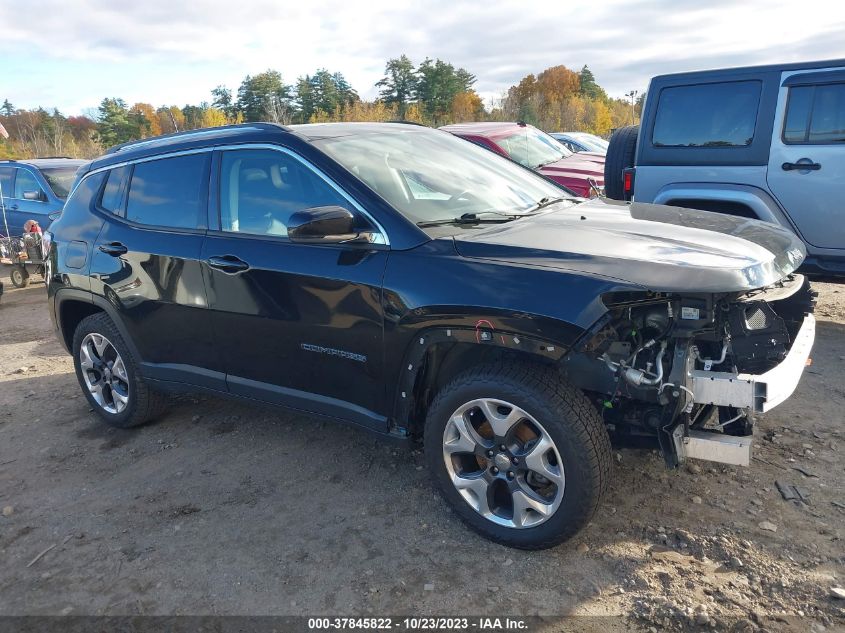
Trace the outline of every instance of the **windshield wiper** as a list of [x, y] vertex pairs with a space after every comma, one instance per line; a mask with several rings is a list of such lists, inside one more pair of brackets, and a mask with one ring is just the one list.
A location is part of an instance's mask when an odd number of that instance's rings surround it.
[[543, 162], [536, 166], [535, 169], [540, 169], [545, 166], [559, 161], [566, 157], [562, 156], [561, 157]]
[[[483, 223], [503, 223], [521, 216], [509, 214], [493, 211], [482, 211], [474, 213], [466, 213], [456, 218], [449, 218], [438, 220], [418, 222], [417, 226], [422, 228], [429, 227], [452, 224], [463, 225], [473, 225]], [[481, 217], [483, 215], [494, 215], [499, 217], [485, 219]]]
[[542, 209], [562, 201], [572, 201], [577, 200], [577, 198], [569, 197], [545, 197], [540, 200], [531, 208], [526, 211], [526, 214], [534, 213]]

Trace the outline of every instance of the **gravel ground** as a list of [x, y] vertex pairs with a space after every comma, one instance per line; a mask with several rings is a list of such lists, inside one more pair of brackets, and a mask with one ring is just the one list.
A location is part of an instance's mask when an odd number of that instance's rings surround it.
[[[420, 452], [393, 448], [362, 432], [317, 419], [205, 397], [179, 397], [160, 422], [132, 431], [113, 430], [97, 420], [79, 391], [70, 360], [53, 335], [46, 310], [44, 284], [14, 290], [4, 269], [6, 292], [0, 303], [0, 614], [207, 614], [280, 615], [349, 614], [606, 615], [615, 618], [581, 618], [580, 630], [669, 630], [798, 631], [845, 630], [845, 601], [833, 597], [832, 588], [845, 586], [845, 556], [841, 540], [845, 526], [845, 428], [845, 286], [820, 282], [819, 324], [813, 362], [793, 398], [760, 420], [752, 467], [734, 468], [700, 462], [672, 473], [654, 451], [617, 449], [611, 491], [595, 520], [575, 540], [549, 551], [525, 553], [496, 546], [465, 529], [430, 486]], [[774, 481], [799, 486], [809, 503], [782, 500]]]

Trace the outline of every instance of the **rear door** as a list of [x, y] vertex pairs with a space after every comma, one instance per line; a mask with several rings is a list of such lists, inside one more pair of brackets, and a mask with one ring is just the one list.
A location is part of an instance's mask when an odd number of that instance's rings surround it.
[[190, 383], [225, 390], [225, 378], [211, 337], [211, 318], [199, 259], [206, 228], [208, 186], [211, 152], [166, 157], [111, 169], [98, 198], [98, 210], [106, 219], [93, 249], [91, 273], [93, 291], [104, 296], [116, 308], [127, 333], [138, 349], [144, 374], [151, 378]]
[[218, 344], [225, 361], [229, 391], [236, 394], [351, 420], [384, 431], [386, 422], [382, 411], [383, 378], [381, 285], [389, 251], [385, 244], [308, 244], [291, 242], [287, 236], [287, 221], [293, 213], [311, 207], [341, 205], [356, 214], [363, 225], [369, 221], [339, 187], [301, 157], [283, 149], [245, 148], [220, 152], [214, 173], [219, 175], [219, 205], [208, 222], [218, 228], [208, 232], [203, 255]]
[[841, 197], [845, 189], [845, 68], [808, 71], [784, 74], [780, 89], [767, 176], [769, 187], [794, 222], [799, 232], [808, 243], [820, 248], [845, 249], [845, 209]]

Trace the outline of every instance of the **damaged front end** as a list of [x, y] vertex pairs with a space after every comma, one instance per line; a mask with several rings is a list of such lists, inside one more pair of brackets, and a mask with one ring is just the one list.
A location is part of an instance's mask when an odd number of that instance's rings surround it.
[[668, 467], [676, 467], [688, 457], [747, 466], [750, 460], [754, 414], [766, 412], [792, 395], [808, 361], [815, 334], [814, 307], [815, 295], [804, 276], [793, 274], [770, 286], [747, 292], [718, 294], [630, 292], [611, 293], [602, 297], [609, 312], [562, 362], [562, 371], [595, 402], [612, 434], [634, 438], [657, 438]]

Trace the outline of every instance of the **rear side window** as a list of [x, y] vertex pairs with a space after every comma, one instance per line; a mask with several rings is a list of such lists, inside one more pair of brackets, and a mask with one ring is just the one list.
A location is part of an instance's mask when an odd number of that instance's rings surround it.
[[824, 144], [845, 142], [845, 83], [823, 85], [799, 86], [790, 88], [782, 139], [788, 144]]
[[109, 171], [99, 206], [104, 210], [117, 215], [122, 215], [124, 194], [126, 184], [130, 171], [130, 166], [124, 166]]
[[194, 229], [205, 224], [201, 217], [204, 213], [205, 196], [209, 153], [201, 153], [137, 163], [134, 167], [129, 188], [126, 216], [128, 220], [147, 225], [174, 228]]
[[740, 147], [750, 145], [753, 140], [762, 85], [760, 81], [736, 81], [665, 88], [660, 93], [652, 138], [654, 147]]

